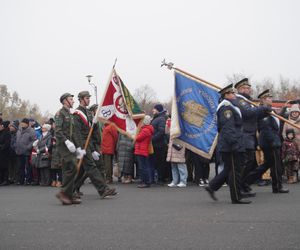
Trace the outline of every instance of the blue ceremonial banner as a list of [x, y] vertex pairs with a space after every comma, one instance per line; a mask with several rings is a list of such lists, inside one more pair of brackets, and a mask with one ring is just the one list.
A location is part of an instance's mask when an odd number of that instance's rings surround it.
[[216, 112], [220, 96], [217, 89], [203, 82], [175, 70], [175, 91], [172, 106], [172, 115], [170, 135], [173, 139], [175, 138], [183, 144], [189, 149], [205, 158], [210, 159], [212, 156], [216, 145], [218, 132], [217, 131], [217, 116]]

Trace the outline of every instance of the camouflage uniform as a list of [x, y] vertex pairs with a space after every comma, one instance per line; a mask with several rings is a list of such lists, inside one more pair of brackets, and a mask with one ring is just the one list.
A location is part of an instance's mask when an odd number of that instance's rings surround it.
[[[108, 189], [108, 187], [104, 178], [97, 167], [95, 162], [92, 156], [92, 152], [96, 151], [99, 152], [100, 142], [100, 137], [98, 136], [99, 130], [97, 124], [94, 124], [93, 132], [88, 146], [86, 149], [86, 155], [84, 156], [82, 166], [80, 170], [79, 177], [74, 185], [77, 190], [82, 184], [82, 178], [84, 178], [84, 173], [89, 177], [92, 183], [97, 190], [101, 197], [104, 193], [104, 191]], [[90, 129], [90, 127], [93, 123], [93, 116], [92, 112], [85, 107], [79, 106], [76, 111], [74, 115], [74, 119], [76, 128], [80, 132], [79, 137], [79, 147], [84, 148], [85, 143], [87, 139]], [[82, 96], [89, 94], [86, 90], [79, 93], [79, 97], [84, 97]], [[84, 119], [82, 118], [82, 114], [84, 115]]]
[[61, 190], [71, 199], [73, 195], [74, 184], [74, 180], [76, 175], [76, 163], [77, 165], [76, 153], [71, 153], [65, 144], [66, 139], [73, 142], [76, 148], [79, 146], [79, 140], [78, 133], [75, 133], [74, 117], [66, 107], [62, 107], [55, 115], [55, 120], [56, 128], [55, 126], [56, 148], [57, 156], [60, 160], [61, 158], [62, 168], [63, 181], [62, 185]]

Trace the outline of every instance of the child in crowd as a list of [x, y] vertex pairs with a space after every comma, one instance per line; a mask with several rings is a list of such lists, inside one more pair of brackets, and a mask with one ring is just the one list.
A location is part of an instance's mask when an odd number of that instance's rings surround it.
[[298, 168], [300, 152], [297, 144], [295, 141], [295, 133], [294, 129], [287, 129], [286, 132], [286, 136], [282, 146], [282, 158], [286, 171], [287, 179], [288, 179], [287, 183], [290, 184], [296, 183], [298, 180]]

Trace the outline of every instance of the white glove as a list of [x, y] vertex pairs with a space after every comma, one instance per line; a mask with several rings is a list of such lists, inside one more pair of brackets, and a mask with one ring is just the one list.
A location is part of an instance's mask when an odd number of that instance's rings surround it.
[[93, 151], [92, 154], [93, 159], [96, 161], [98, 161], [100, 158], [101, 154], [99, 152], [95, 151]]
[[73, 153], [77, 152], [76, 151], [76, 148], [74, 144], [69, 140], [67, 140], [66, 139], [65, 144], [70, 152]]
[[39, 140], [36, 140], [34, 141], [32, 146], [35, 147], [37, 146]]
[[98, 118], [99, 117], [95, 116], [93, 118], [93, 124], [96, 124], [98, 122]]
[[40, 152], [40, 150], [38, 149], [36, 149], [36, 153], [39, 154]]
[[86, 150], [82, 149], [80, 148], [82, 147], [78, 147], [76, 150], [76, 158], [79, 159], [83, 158], [84, 156], [85, 154], [86, 156]]

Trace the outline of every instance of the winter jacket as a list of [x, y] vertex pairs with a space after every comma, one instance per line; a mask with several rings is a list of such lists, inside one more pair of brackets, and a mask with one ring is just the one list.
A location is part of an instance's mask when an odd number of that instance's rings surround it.
[[119, 134], [119, 136], [117, 146], [117, 157], [118, 165], [121, 170], [122, 171], [126, 173], [131, 173], [133, 168], [134, 156], [134, 147], [133, 140], [127, 136], [122, 134]]
[[52, 136], [50, 132], [49, 132], [44, 136], [42, 135], [39, 140], [37, 146], [37, 153], [38, 151], [37, 160], [37, 168], [39, 168], [50, 167], [51, 163], [51, 158], [50, 160], [52, 149]]
[[101, 149], [103, 154], [108, 154], [113, 155], [115, 154], [116, 146], [118, 139], [118, 134], [117, 130], [115, 126], [111, 124], [109, 124], [104, 127], [102, 135], [102, 142]]
[[[284, 123], [282, 133], [282, 138], [285, 138], [286, 136], [286, 130], [290, 129], [294, 129], [295, 133], [295, 141], [300, 149], [300, 130], [286, 123]], [[299, 127], [300, 123], [300, 117], [296, 120], [291, 119], [291, 118], [290, 116], [288, 120], [293, 123], [298, 125]]]
[[154, 116], [152, 122], [151, 120], [151, 125], [152, 125], [154, 129], [154, 133], [152, 137], [152, 139], [153, 147], [158, 148], [159, 148], [163, 147], [167, 145], [167, 141], [165, 132], [166, 122], [166, 111], [164, 111]]
[[17, 131], [16, 144], [16, 154], [19, 155], [25, 155], [29, 156], [31, 153], [33, 142], [34, 142], [36, 138], [34, 130], [30, 127], [26, 127], [28, 128], [22, 128]]
[[[185, 147], [176, 142], [174, 144], [174, 142], [171, 138], [168, 147], [167, 160], [168, 162], [179, 163], [185, 163]], [[179, 145], [182, 147], [180, 150], [176, 149], [176, 145], [174, 148], [173, 144]]]
[[15, 132], [11, 132], [11, 136], [10, 147], [10, 155], [11, 157], [15, 157], [16, 153], [16, 139], [17, 131]]
[[3, 168], [8, 168], [8, 163], [10, 148], [10, 142], [11, 138], [10, 131], [6, 128], [0, 131], [0, 169]]
[[149, 153], [149, 145], [152, 139], [152, 137], [154, 133], [154, 129], [152, 125], [144, 125], [136, 137], [135, 148], [135, 152], [134, 150], [135, 155], [140, 155], [148, 157]]
[[282, 146], [282, 159], [285, 161], [289, 162], [293, 161], [297, 161], [299, 158], [300, 154], [298, 146], [295, 140], [285, 139]]

